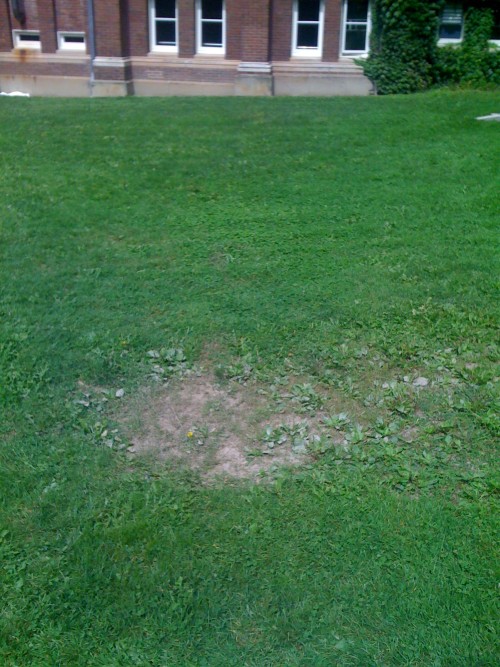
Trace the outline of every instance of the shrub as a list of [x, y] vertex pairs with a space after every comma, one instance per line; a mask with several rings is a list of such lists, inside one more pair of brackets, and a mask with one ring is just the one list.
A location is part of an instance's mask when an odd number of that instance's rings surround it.
[[488, 6], [488, 1], [476, 0], [465, 13], [465, 30], [463, 42], [458, 45], [437, 47], [437, 39], [440, 14], [444, 5], [444, 0], [374, 0], [372, 8], [373, 22], [369, 59], [361, 63], [367, 76], [373, 81], [377, 92], [381, 94], [418, 92], [436, 84], [443, 85], [456, 84], [476, 87], [500, 83], [500, 51], [488, 41], [492, 33], [494, 18], [492, 8]]
[[372, 8], [373, 16], [372, 45], [369, 57], [363, 64], [366, 75], [373, 81], [379, 94], [400, 93], [410, 93], [428, 88], [433, 82], [433, 66], [436, 60], [437, 52], [436, 38], [439, 22], [439, 16], [444, 0], [375, 0]]
[[435, 72], [436, 83], [467, 85], [478, 87], [489, 84], [500, 84], [500, 51], [488, 41], [493, 29], [493, 12], [491, 8], [471, 7], [467, 12], [465, 18], [465, 32], [462, 44], [455, 46], [447, 46], [439, 49]]

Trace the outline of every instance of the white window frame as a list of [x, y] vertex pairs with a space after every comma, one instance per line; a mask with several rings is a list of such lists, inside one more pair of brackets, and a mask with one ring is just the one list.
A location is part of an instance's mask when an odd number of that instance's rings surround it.
[[[81, 32], [58, 31], [57, 35], [58, 41], [58, 50], [65, 51], [69, 51], [86, 52], [86, 44], [85, 33]], [[68, 37], [74, 37], [83, 38], [83, 41], [77, 42], [71, 42], [66, 41]]]
[[445, 22], [443, 20], [444, 14], [447, 8], [448, 7], [453, 6], [460, 7], [461, 15], [461, 32], [459, 38], [444, 38], [438, 37], [438, 45], [454, 44], [458, 44], [462, 42], [464, 33], [464, 8], [462, 2], [450, 2], [445, 4], [443, 11], [440, 18], [439, 31], [442, 25], [447, 23], [452, 25], [456, 25], [456, 22], [449, 21]]
[[[12, 30], [14, 48], [22, 49], [41, 50], [41, 45], [40, 32], [35, 30]], [[22, 36], [29, 36], [27, 35], [37, 37], [37, 40], [33, 40], [23, 41], [21, 39]]]
[[[291, 52], [293, 57], [304, 57], [321, 58], [323, 50], [324, 16], [324, 12], [325, 4], [324, 0], [320, 0], [319, 7], [319, 14], [318, 21], [299, 21], [299, 0], [294, 0], [293, 7], [292, 32], [292, 48]], [[318, 25], [318, 47], [300, 47], [297, 45], [298, 35], [298, 29], [299, 23], [307, 25]]]
[[[222, 0], [222, 19], [202, 19], [202, 0], [196, 0], [196, 51], [200, 54], [225, 55], [226, 45], [226, 4], [225, 0]], [[222, 23], [222, 44], [219, 46], [202, 46], [202, 22]]]
[[[175, 19], [168, 19], [156, 18], [156, 5], [155, 0], [149, 0], [149, 23], [150, 45], [150, 52], [167, 53], [178, 53], [179, 36], [178, 38], [179, 31], [178, 28], [179, 23], [178, 18], [178, 1], [175, 2]], [[175, 21], [175, 45], [158, 45], [156, 42], [156, 25], [157, 21], [162, 22], [170, 22]]]
[[[365, 56], [368, 54], [370, 46], [370, 37], [372, 24], [371, 19], [371, 2], [368, 2], [367, 21], [347, 21], [348, 9], [348, 4], [349, 0], [343, 0], [342, 11], [342, 28], [341, 51], [341, 56], [352, 57], [360, 57]], [[346, 49], [346, 33], [348, 24], [353, 24], [366, 25], [366, 32], [365, 49], [357, 51], [349, 50]]]

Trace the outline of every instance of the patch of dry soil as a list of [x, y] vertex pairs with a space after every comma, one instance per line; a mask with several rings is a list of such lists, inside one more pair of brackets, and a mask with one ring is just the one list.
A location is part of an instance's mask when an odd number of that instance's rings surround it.
[[131, 446], [128, 450], [131, 457], [148, 454], [199, 471], [206, 480], [220, 477], [258, 480], [278, 466], [296, 466], [308, 459], [307, 455], [294, 453], [287, 442], [264, 456], [252, 456], [251, 452], [262, 448], [260, 438], [266, 426], [276, 427], [279, 423], [289, 426], [304, 422], [304, 416], [291, 413], [273, 414], [268, 398], [258, 393], [255, 387], [232, 384], [221, 386], [209, 375], [191, 375], [160, 389], [146, 389], [137, 397], [127, 402], [126, 411], [120, 418], [126, 430]]

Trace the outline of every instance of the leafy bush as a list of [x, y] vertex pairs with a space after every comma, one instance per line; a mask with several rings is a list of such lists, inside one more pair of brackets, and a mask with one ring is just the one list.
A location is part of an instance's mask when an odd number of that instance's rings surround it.
[[455, 46], [446, 46], [438, 50], [435, 77], [437, 82], [446, 84], [451, 83], [464, 85], [479, 86], [490, 84], [500, 84], [500, 51], [488, 41], [492, 31], [494, 18], [492, 9], [486, 8], [472, 7], [467, 12], [465, 18], [465, 32], [462, 44]]
[[477, 0], [465, 13], [465, 32], [462, 44], [440, 47], [436, 46], [440, 15], [445, 0], [373, 0], [373, 24], [370, 55], [367, 60], [361, 63], [367, 76], [373, 81], [378, 94], [409, 93], [420, 91], [436, 84], [444, 85], [451, 84], [478, 86], [500, 83], [500, 51], [488, 41], [492, 33], [494, 18], [492, 8], [488, 6], [489, 2]]
[[379, 94], [408, 93], [426, 89], [433, 83], [433, 67], [437, 57], [436, 37], [439, 24], [439, 15], [443, 5], [443, 0], [375, 0], [372, 7], [373, 17], [372, 42], [370, 56], [363, 64], [366, 75], [373, 81]]

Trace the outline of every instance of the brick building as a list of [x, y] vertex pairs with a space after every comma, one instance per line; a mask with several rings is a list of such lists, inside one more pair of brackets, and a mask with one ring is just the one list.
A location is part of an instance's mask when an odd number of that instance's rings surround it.
[[367, 52], [370, 18], [368, 0], [0, 0], [0, 91], [18, 90], [41, 95], [181, 95], [198, 94], [221, 95], [368, 94], [372, 86], [352, 59]]
[[[69, 96], [206, 94], [211, 95], [308, 95], [369, 94], [372, 85], [353, 60], [367, 54], [370, 29], [370, 0], [0, 0], [0, 92], [18, 90], [32, 94]], [[463, 2], [450, 2], [444, 8], [439, 37], [445, 43], [460, 41], [463, 29]]]

